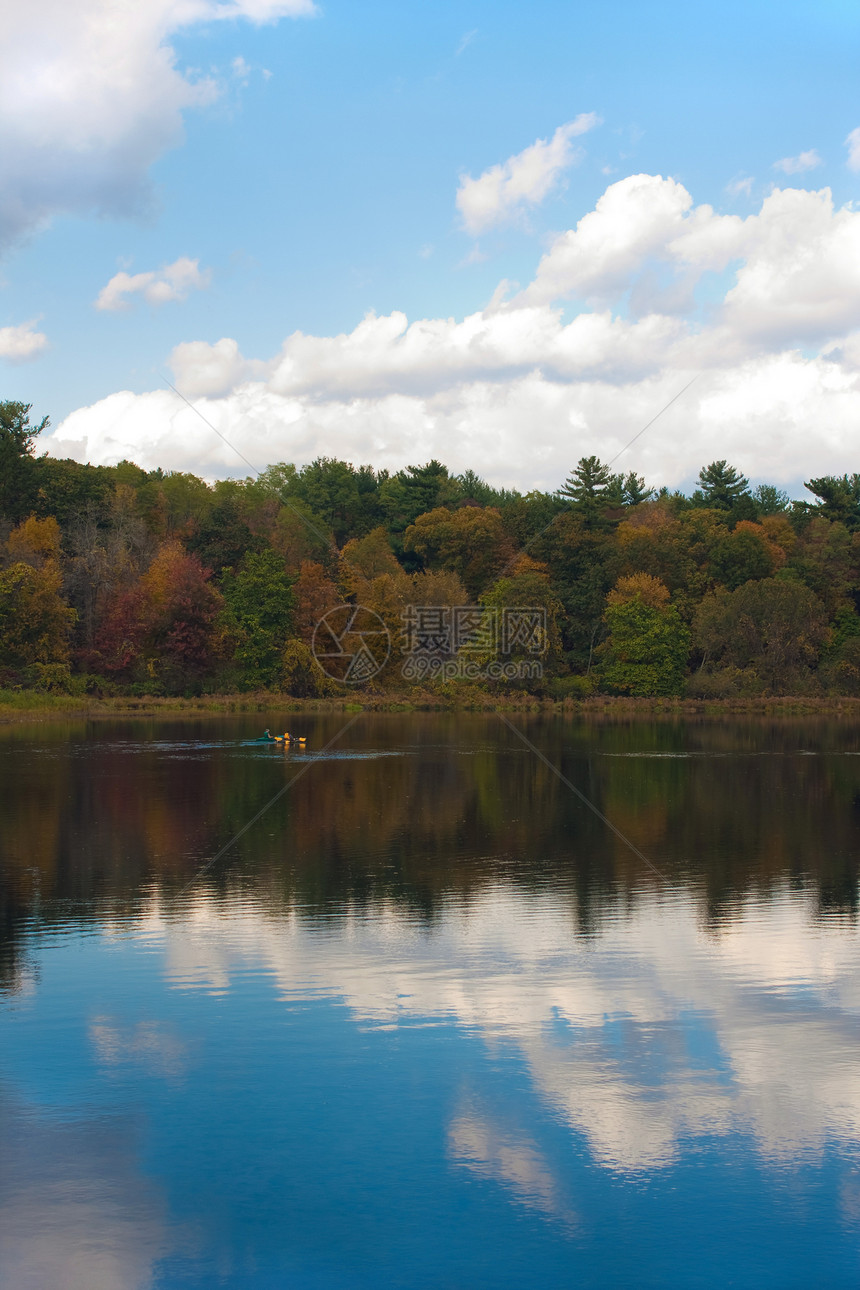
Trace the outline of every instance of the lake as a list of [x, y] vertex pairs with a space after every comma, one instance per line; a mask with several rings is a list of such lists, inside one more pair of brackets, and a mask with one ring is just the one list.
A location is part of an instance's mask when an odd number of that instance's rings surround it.
[[230, 1287], [341, 1290], [387, 1287], [856, 1287], [860, 1278], [860, 732], [846, 719], [637, 720], [436, 714], [269, 716], [268, 724], [308, 734], [306, 751], [257, 744], [259, 717], [25, 725], [0, 729], [0, 1284], [8, 1288]]

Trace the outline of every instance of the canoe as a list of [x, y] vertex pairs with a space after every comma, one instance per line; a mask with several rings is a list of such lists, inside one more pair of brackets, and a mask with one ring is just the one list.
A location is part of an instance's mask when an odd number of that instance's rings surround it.
[[259, 737], [251, 742], [258, 743], [288, 743], [304, 744], [308, 741], [306, 737], [293, 736], [285, 740], [283, 736], [268, 736], [264, 735]]

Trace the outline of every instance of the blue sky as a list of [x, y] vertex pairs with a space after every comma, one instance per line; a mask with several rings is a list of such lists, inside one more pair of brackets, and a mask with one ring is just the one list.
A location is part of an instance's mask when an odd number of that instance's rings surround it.
[[[0, 309], [4, 397], [23, 398], [64, 428], [52, 450], [102, 461], [123, 455], [221, 475], [245, 467], [210, 454], [200, 438], [184, 456], [170, 448], [176, 430], [162, 376], [172, 379], [255, 459], [306, 459], [322, 452], [391, 465], [472, 450], [476, 469], [524, 487], [557, 483], [582, 450], [610, 453], [693, 374], [705, 374], [698, 401], [669, 420], [631, 467], [688, 479], [695, 463], [678, 450], [691, 440], [707, 461], [748, 447], [751, 427], [721, 437], [718, 416], [752, 415], [761, 445], [738, 464], [764, 477], [787, 434], [797, 442], [775, 472], [787, 484], [811, 473], [856, 468], [846, 430], [855, 421], [852, 334], [860, 325], [860, 293], [846, 283], [829, 319], [749, 343], [723, 362], [733, 343], [722, 332], [707, 355], [679, 356], [677, 332], [661, 331], [663, 347], [607, 373], [612, 341], [598, 371], [571, 366], [549, 378], [540, 352], [478, 371], [415, 371], [378, 381], [396, 337], [363, 346], [352, 388], [341, 379], [284, 384], [270, 366], [294, 332], [330, 339], [353, 331], [367, 314], [460, 321], [483, 311], [505, 279], [501, 300], [516, 301], [556, 239], [590, 213], [610, 186], [638, 174], [678, 181], [697, 211], [754, 219], [773, 188], [831, 192], [835, 214], [858, 197], [860, 169], [851, 169], [846, 139], [860, 123], [856, 76], [860, 14], [849, 4], [440, 3], [429, 5], [325, 3], [308, 15], [309, 0], [230, 0], [236, 18], [218, 17], [216, 0], [142, 0], [135, 20], [118, 0], [74, 0], [37, 0], [6, 35], [18, 73], [18, 100], [7, 85], [0, 138], [12, 156], [3, 181], [6, 242]], [[759, 241], [723, 262], [696, 259], [695, 283], [652, 239], [634, 266], [608, 272], [615, 289], [584, 290], [580, 277], [539, 302], [562, 325], [607, 310], [613, 319], [683, 319], [690, 339], [712, 330], [740, 264], [752, 279], [786, 272], [773, 249], [779, 242], [788, 265], [830, 236], [812, 207], [805, 217], [777, 214], [764, 252]], [[478, 177], [589, 112], [600, 121], [569, 141], [567, 157], [539, 199], [516, 203], [476, 232], [466, 229], [455, 201], [462, 176]], [[114, 274], [155, 274], [184, 258], [197, 262], [197, 284], [163, 292], [181, 297], [149, 304], [145, 282], [114, 298], [115, 309], [93, 305]], [[171, 358], [177, 346], [232, 340], [248, 364], [213, 385]], [[49, 47], [52, 19], [77, 38], [89, 25], [115, 28], [106, 46], [69, 38], [59, 53]], [[793, 415], [780, 406], [789, 355], [809, 409]], [[842, 382], [833, 390], [831, 367], [809, 368], [836, 346]], [[839, 233], [829, 263], [856, 245], [854, 228]], [[770, 366], [768, 405], [750, 363]], [[121, 391], [160, 398], [121, 406], [109, 399]], [[809, 285], [784, 307], [810, 312]], [[502, 407], [506, 424], [496, 440], [489, 427]], [[53, 86], [43, 93], [44, 63], [51, 58]], [[812, 427], [832, 426], [818, 445]], [[121, 91], [106, 64], [124, 73]], [[334, 351], [322, 366], [340, 371]]]

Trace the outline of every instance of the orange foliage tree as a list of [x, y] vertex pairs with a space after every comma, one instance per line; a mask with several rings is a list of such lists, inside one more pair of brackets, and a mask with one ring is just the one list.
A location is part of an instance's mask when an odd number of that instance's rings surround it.
[[212, 668], [215, 658], [215, 623], [224, 601], [210, 581], [211, 574], [195, 556], [189, 554], [178, 540], [172, 539], [162, 544], [147, 571], [130, 587], [115, 595], [105, 615], [96, 639], [96, 654], [104, 669], [114, 674], [140, 674], [140, 679], [151, 678], [172, 689], [182, 686], [185, 681], [198, 679]]
[[313, 561], [305, 560], [301, 562], [298, 576], [293, 587], [296, 602], [294, 616], [297, 635], [306, 645], [311, 646], [316, 626], [327, 612], [343, 603], [343, 599], [336, 585], [328, 576], [323, 566]]

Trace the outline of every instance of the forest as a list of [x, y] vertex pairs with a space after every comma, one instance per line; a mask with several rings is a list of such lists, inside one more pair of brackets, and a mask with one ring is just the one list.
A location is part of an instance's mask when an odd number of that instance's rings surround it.
[[[809, 479], [807, 500], [794, 501], [773, 484], [751, 488], [743, 473], [722, 459], [703, 466], [690, 496], [613, 469], [593, 456], [581, 458], [558, 493], [496, 489], [470, 470], [456, 476], [437, 460], [391, 473], [322, 456], [304, 467], [279, 462], [252, 479], [207, 481], [189, 473], [142, 469], [128, 460], [107, 468], [58, 459], [36, 451], [47, 422], [30, 423], [31, 404], [0, 402], [0, 688], [73, 694], [196, 695], [270, 691], [305, 699], [344, 695], [356, 688], [328, 676], [314, 656], [314, 633], [322, 618], [337, 606], [362, 606], [381, 617], [393, 644], [386, 665], [364, 683], [367, 690], [395, 695], [416, 691], [447, 698], [479, 688], [490, 694], [520, 689], [551, 700], [603, 694], [714, 699], [769, 695], [860, 695], [860, 473]], [[494, 610], [540, 609], [544, 624], [539, 675], [475, 681], [440, 671], [411, 678], [403, 668], [411, 606], [447, 612], [462, 605]], [[447, 658], [452, 644], [440, 639], [436, 654]]]

